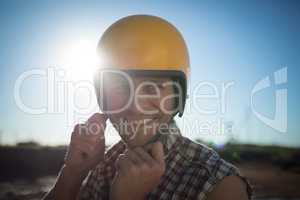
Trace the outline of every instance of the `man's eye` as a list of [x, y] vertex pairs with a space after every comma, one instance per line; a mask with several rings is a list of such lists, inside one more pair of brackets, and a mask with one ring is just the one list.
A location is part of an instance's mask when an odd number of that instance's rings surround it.
[[147, 85], [144, 87], [144, 91], [149, 94], [155, 94], [159, 92], [159, 90], [163, 89], [164, 88], [162, 84], [150, 84], [152, 85]]
[[146, 91], [149, 92], [153, 93], [154, 92], [156, 91], [156, 87], [153, 85], [147, 85], [146, 87]]
[[161, 83], [157, 84], [157, 86], [159, 89], [163, 89], [164, 87], [165, 86]]

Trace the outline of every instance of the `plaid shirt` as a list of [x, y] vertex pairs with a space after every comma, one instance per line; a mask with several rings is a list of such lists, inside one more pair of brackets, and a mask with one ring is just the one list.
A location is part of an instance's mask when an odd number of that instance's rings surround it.
[[[216, 152], [208, 147], [194, 142], [178, 134], [172, 134], [162, 134], [159, 139], [163, 144], [166, 157], [165, 155], [166, 170], [158, 186], [147, 195], [147, 199], [195, 199], [202, 200], [206, 199], [208, 193], [212, 191], [215, 185], [219, 183], [225, 176], [235, 175], [240, 177], [247, 184], [247, 190], [250, 200], [252, 191], [248, 181], [242, 176], [237, 168], [220, 158]], [[81, 190], [79, 199], [84, 200], [103, 200], [109, 199], [109, 189], [115, 173], [115, 166], [114, 164], [119, 155], [125, 151], [126, 145], [121, 141], [106, 152], [105, 161], [97, 166], [89, 175], [86, 182], [83, 186]]]

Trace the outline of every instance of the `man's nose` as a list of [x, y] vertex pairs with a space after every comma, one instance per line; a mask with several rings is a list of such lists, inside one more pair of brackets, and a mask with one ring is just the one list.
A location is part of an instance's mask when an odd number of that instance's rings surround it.
[[127, 115], [133, 115], [140, 114], [142, 113], [140, 107], [141, 109], [141, 105], [137, 105], [140, 104], [136, 99], [134, 95], [133, 98], [130, 99], [127, 107], [125, 110], [124, 114]]
[[135, 114], [150, 115], [157, 114], [159, 111], [159, 99], [156, 99], [148, 97], [148, 98], [144, 96], [135, 96], [132, 100], [130, 104], [129, 103], [128, 112], [130, 114]]

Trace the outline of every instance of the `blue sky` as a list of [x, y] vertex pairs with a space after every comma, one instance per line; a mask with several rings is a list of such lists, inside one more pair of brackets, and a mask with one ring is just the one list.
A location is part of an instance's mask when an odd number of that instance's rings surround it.
[[[219, 106], [220, 101], [216, 99], [208, 99], [197, 102], [204, 108], [214, 108], [217, 112], [208, 115], [197, 112], [192, 94], [187, 106], [188, 108], [183, 119], [176, 119], [183, 130], [183, 135], [194, 139], [199, 138], [221, 144], [232, 138], [242, 143], [275, 144], [289, 146], [300, 146], [299, 120], [300, 116], [300, 109], [298, 103], [300, 99], [300, 55], [300, 4], [296, 1], [158, 1], [1, 1], [0, 14], [1, 30], [0, 35], [0, 75], [1, 79], [0, 118], [1, 142], [11, 144], [26, 140], [34, 140], [47, 145], [65, 144], [69, 139], [71, 126], [65, 117], [67, 113], [47, 113], [36, 115], [25, 113], [17, 106], [14, 97], [14, 87], [17, 79], [25, 71], [32, 69], [47, 69], [47, 67], [64, 68], [66, 59], [64, 53], [69, 51], [80, 41], [87, 41], [95, 46], [103, 31], [113, 22], [125, 16], [135, 14], [149, 14], [159, 16], [169, 21], [177, 27], [183, 35], [187, 43], [191, 61], [191, 70], [190, 93], [194, 91], [197, 84], [206, 81], [215, 85], [218, 92], [222, 92], [222, 84], [234, 83], [226, 92], [226, 111], [222, 112]], [[272, 119], [275, 114], [275, 91], [279, 89], [287, 89], [287, 129], [286, 133], [281, 133], [263, 123], [253, 112], [250, 105], [250, 99], [251, 91], [257, 82], [267, 76], [274, 82], [273, 72], [287, 67], [287, 83], [278, 86], [274, 84], [257, 94], [254, 98], [255, 109]], [[44, 106], [47, 102], [44, 79], [34, 78], [23, 83], [21, 96], [24, 102], [35, 107]], [[233, 130], [220, 136], [202, 133], [196, 128], [185, 130], [183, 124], [202, 124], [206, 122], [217, 126], [219, 121], [226, 124], [233, 124]], [[84, 92], [80, 91], [78, 102], [85, 104]], [[201, 89], [200, 93], [208, 93], [212, 92], [210, 87]], [[115, 141], [117, 137], [113, 134], [108, 136], [111, 142]], [[75, 119], [83, 120], [87, 115]]]

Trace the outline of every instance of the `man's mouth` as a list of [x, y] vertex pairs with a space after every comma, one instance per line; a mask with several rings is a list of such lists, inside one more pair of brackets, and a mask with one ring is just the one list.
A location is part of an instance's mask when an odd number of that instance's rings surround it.
[[120, 132], [123, 136], [124, 137], [134, 137], [138, 134], [148, 134], [153, 131], [153, 128], [156, 129], [155, 127], [157, 127], [159, 123], [160, 119], [159, 117], [145, 118], [137, 120], [129, 119], [125, 117], [124, 118], [120, 118], [119, 125], [118, 125]]
[[157, 116], [155, 116], [151, 118], [147, 118], [136, 120], [129, 119], [125, 117], [126, 118], [122, 118], [121, 117], [120, 122], [128, 125], [147, 125], [152, 123], [157, 122], [159, 121], [159, 117]]

